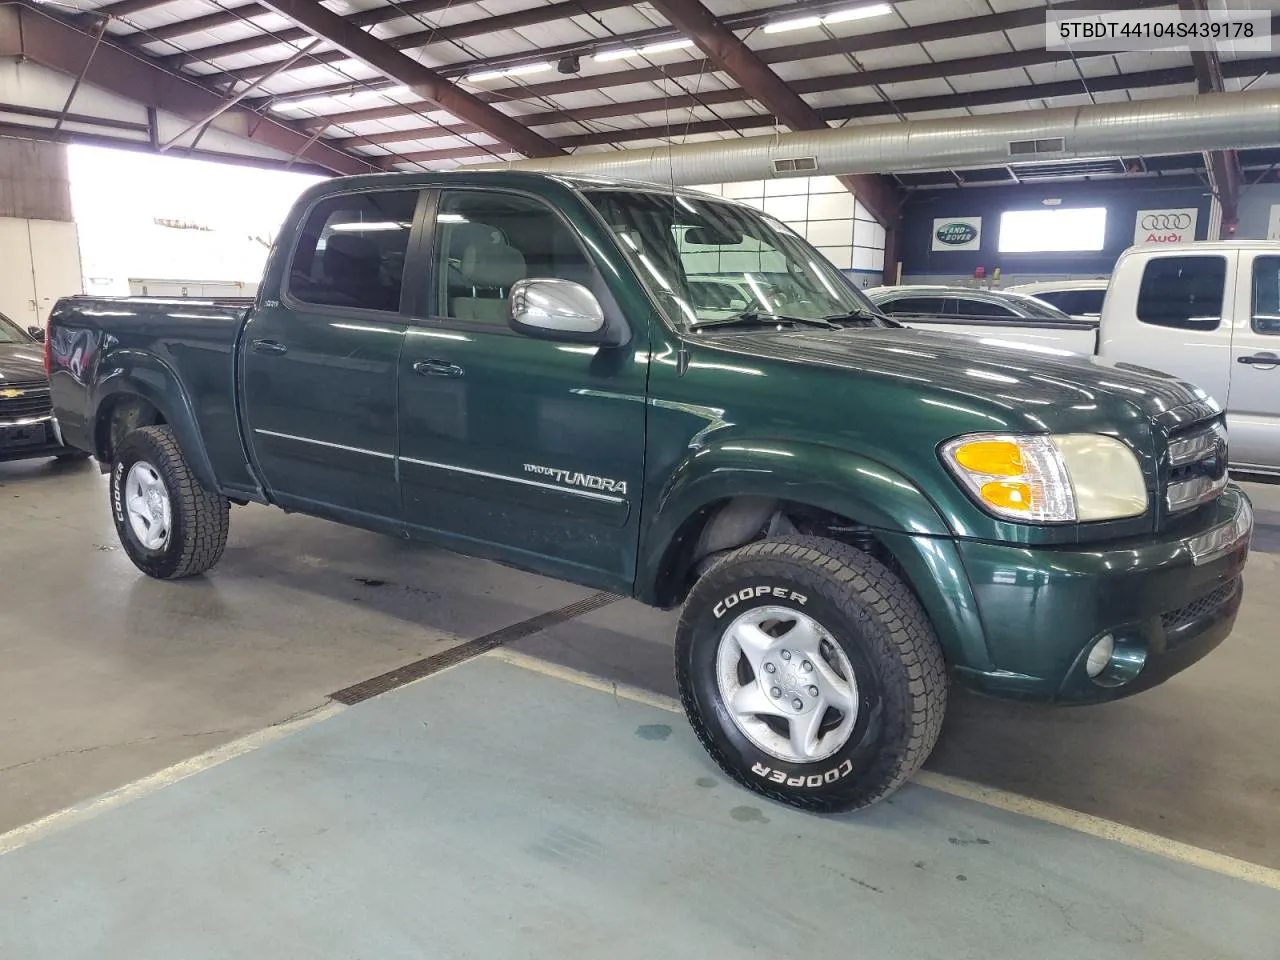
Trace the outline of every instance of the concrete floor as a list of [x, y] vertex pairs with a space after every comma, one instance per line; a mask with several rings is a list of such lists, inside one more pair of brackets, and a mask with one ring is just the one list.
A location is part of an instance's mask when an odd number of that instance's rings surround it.
[[0, 856], [0, 942], [5, 956], [54, 960], [203, 960], [207, 958], [543, 958], [597, 960], [866, 957], [889, 960], [1274, 960], [1280, 947], [1280, 892], [914, 786], [862, 815], [823, 819], [759, 801], [718, 775], [679, 716], [485, 657], [339, 713], [288, 737]]
[[[62, 467], [39, 463], [0, 465], [0, 657], [0, 831], [73, 804], [214, 746], [324, 704], [328, 693], [457, 643], [583, 598], [590, 592], [423, 547], [261, 508], [236, 509], [225, 561], [206, 578], [164, 585], [140, 577], [118, 547], [107, 511], [106, 482], [91, 465]], [[1044, 710], [956, 695], [932, 769], [1114, 820], [1269, 867], [1280, 867], [1280, 737], [1274, 725], [1273, 639], [1280, 606], [1280, 487], [1251, 487], [1259, 519], [1244, 608], [1232, 640], [1206, 661], [1157, 690], [1104, 708]], [[626, 744], [609, 777], [643, 767], [643, 785], [663, 798], [648, 814], [624, 803], [613, 815], [654, 836], [677, 835], [712, 816], [689, 813], [688, 801], [714, 792], [731, 810], [760, 809], [753, 796], [718, 781], [714, 791], [668, 791], [685, 774], [649, 761], [648, 748], [604, 718], [581, 727], [573, 744], [550, 743], [530, 729], [535, 757], [554, 758], [550, 772], [523, 791], [504, 781], [511, 803], [570, 805], [581, 776], [557, 754]], [[516, 644], [517, 650], [662, 693], [672, 692], [670, 640], [674, 616], [621, 601]], [[918, 840], [894, 835], [895, 815], [887, 809], [856, 821], [797, 819], [797, 839], [855, 850], [876, 838], [869, 868], [890, 869], [881, 849]], [[495, 694], [470, 665], [410, 688], [425, 718], [438, 696], [491, 704]], [[442, 767], [461, 763], [460, 794], [488, 795], [466, 782], [502, 737], [478, 733], [456, 748], [431, 740]], [[933, 894], [961, 899], [947, 907], [1013, 929], [980, 901], [1004, 895], [996, 889], [939, 885]], [[1058, 876], [1056, 841], [1018, 821], [1009, 840], [1032, 847], [1015, 854]], [[0, 913], [7, 913], [4, 876], [18, 857], [56, 850], [71, 863], [72, 836], [108, 829], [88, 824], [0, 859]], [[932, 824], [995, 814], [926, 792], [915, 815]], [[360, 744], [363, 758], [352, 767], [357, 801], [383, 750], [411, 754], [420, 744]], [[680, 719], [667, 717], [684, 764], [702, 764], [695, 780], [710, 775]], [[1090, 904], [1074, 886], [1043, 919], [1046, 934], [1058, 937], [1069, 904]], [[1177, 910], [1138, 921], [1147, 938], [1177, 919]], [[1167, 952], [1163, 955], [1280, 957], [1280, 952], [1232, 952]], [[321, 724], [315, 732], [379, 707], [380, 698]], [[1126, 872], [1131, 853], [1087, 855]], [[208, 787], [182, 787], [191, 804], [208, 804]], [[768, 806], [760, 816], [791, 825], [792, 813]], [[929, 863], [946, 849], [937, 844], [913, 858]], [[341, 780], [348, 773], [341, 763], [316, 775]], [[229, 775], [238, 761], [189, 782]], [[611, 789], [596, 772], [587, 777], [593, 791]], [[1061, 956], [1111, 956], [1105, 951], [1079, 949]], [[1087, 871], [1072, 883], [1108, 885]], [[854, 829], [853, 839], [837, 840], [832, 829]], [[923, 940], [910, 956], [935, 956]], [[437, 759], [402, 760], [410, 771]], [[905, 882], [900, 891], [914, 893], [923, 881]], [[50, 854], [49, 877], [56, 877], [58, 856]], [[772, 838], [760, 855], [777, 858]], [[1108, 913], [1107, 929], [1127, 928]], [[220, 876], [240, 882], [230, 864]], [[1205, 879], [1206, 896], [1223, 892]]]

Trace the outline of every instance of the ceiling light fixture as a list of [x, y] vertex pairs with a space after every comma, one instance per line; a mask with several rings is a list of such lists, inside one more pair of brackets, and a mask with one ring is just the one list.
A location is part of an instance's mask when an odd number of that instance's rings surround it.
[[594, 55], [592, 59], [597, 62], [605, 62], [628, 58], [633, 56], [654, 54], [688, 48], [694, 46], [694, 40], [687, 38], [681, 38], [658, 42], [637, 48], [619, 48], [603, 51]]
[[465, 76], [466, 82], [476, 82], [503, 77], [528, 75], [552, 69], [553, 65], [549, 62], [539, 62], [494, 70], [482, 71]]
[[845, 9], [823, 16], [810, 16], [778, 21], [764, 25], [764, 33], [777, 33], [829, 24], [843, 23], [886, 15], [894, 12], [890, 3], [874, 3]]

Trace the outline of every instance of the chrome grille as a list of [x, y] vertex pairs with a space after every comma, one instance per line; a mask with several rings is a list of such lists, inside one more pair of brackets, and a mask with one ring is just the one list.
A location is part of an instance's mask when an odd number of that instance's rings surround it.
[[23, 383], [12, 383], [0, 380], [0, 424], [9, 423], [47, 416], [53, 411], [49, 387], [45, 382]]
[[1166, 505], [1170, 513], [1182, 512], [1214, 499], [1219, 495], [1228, 482], [1227, 467], [1228, 450], [1226, 428], [1220, 421], [1208, 425], [1195, 428], [1171, 440], [1168, 449], [1169, 474], [1166, 489]]

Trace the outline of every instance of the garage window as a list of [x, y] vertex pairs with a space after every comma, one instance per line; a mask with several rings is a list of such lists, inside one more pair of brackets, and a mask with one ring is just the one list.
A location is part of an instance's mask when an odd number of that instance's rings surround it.
[[1100, 251], [1104, 248], [1106, 226], [1106, 207], [1057, 209], [1008, 211], [1002, 214], [1000, 220], [999, 249], [1000, 253], [1027, 252], [1031, 253], [1046, 252]]
[[1254, 261], [1253, 280], [1252, 328], [1256, 333], [1270, 335], [1280, 335], [1280, 256], [1260, 256]]
[[1220, 325], [1226, 272], [1226, 259], [1220, 256], [1188, 256], [1155, 257], [1147, 263], [1143, 273], [1137, 304], [1137, 316], [1141, 322], [1159, 326], [1202, 331], [1214, 330]]

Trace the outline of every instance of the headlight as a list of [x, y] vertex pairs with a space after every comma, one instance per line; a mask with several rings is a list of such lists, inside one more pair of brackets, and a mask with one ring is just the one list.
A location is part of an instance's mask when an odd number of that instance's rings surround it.
[[950, 441], [941, 448], [942, 459], [968, 492], [989, 512], [1008, 519], [1040, 523], [1110, 520], [1143, 515], [1147, 509], [1147, 491], [1137, 458], [1125, 445], [1111, 437], [1089, 434], [1051, 435], [1019, 435], [973, 434]]

